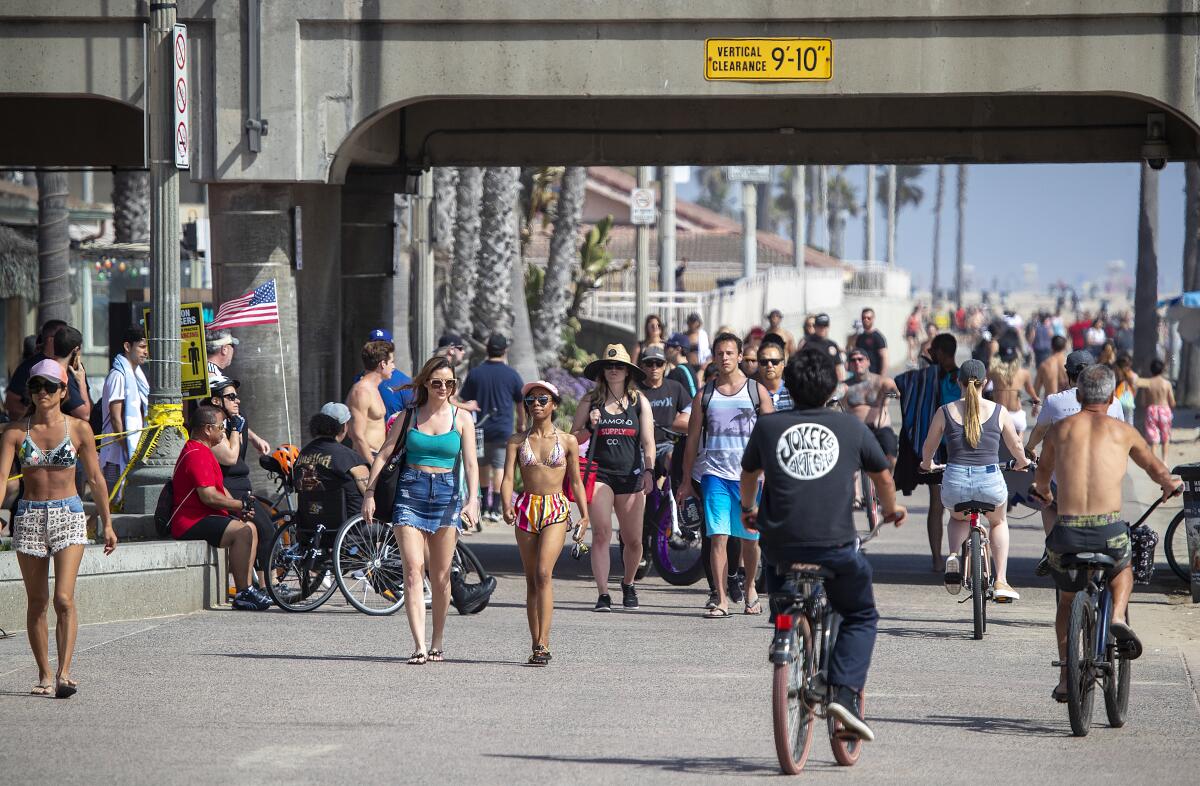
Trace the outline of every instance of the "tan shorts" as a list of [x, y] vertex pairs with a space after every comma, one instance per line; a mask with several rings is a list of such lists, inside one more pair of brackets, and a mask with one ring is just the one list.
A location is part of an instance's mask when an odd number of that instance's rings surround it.
[[86, 518], [82, 502], [77, 495], [66, 499], [45, 501], [19, 500], [13, 524], [13, 544], [16, 551], [23, 554], [45, 558], [73, 545], [86, 545], [88, 541], [86, 534]]

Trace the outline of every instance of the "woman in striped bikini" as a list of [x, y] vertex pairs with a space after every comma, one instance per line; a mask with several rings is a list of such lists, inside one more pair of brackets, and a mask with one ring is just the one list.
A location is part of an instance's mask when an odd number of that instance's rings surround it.
[[[579, 472], [579, 446], [575, 437], [556, 428], [552, 419], [561, 399], [556, 387], [546, 381], [527, 383], [522, 389], [523, 403], [531, 423], [529, 430], [509, 438], [501, 494], [505, 522], [516, 527], [516, 537], [527, 581], [527, 615], [532, 641], [532, 653], [527, 663], [538, 666], [548, 665], [552, 657], [548, 646], [553, 607], [552, 571], [562, 551], [570, 518], [570, 503], [562, 491], [567, 477], [581, 516], [573, 535], [575, 543], [581, 543], [588, 524], [586, 493]], [[520, 495], [514, 495], [514, 471], [519, 468], [524, 489]]]

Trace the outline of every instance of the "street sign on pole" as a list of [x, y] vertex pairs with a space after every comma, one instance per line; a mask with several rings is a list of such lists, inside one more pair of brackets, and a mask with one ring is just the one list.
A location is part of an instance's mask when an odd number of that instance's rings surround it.
[[172, 71], [173, 137], [174, 161], [177, 169], [186, 170], [190, 165], [190, 124], [189, 119], [188, 40], [186, 24], [175, 24], [172, 29]]
[[655, 212], [655, 197], [654, 190], [650, 188], [635, 188], [631, 190], [630, 209], [630, 222], [635, 225], [653, 225], [656, 219]]
[[771, 165], [741, 165], [739, 166], [726, 166], [726, 173], [727, 179], [732, 182], [771, 183]]
[[[183, 400], [205, 399], [209, 397], [209, 383], [204, 320], [202, 302], [180, 304], [180, 339], [181, 388]], [[143, 309], [143, 325], [148, 329], [151, 324], [151, 309], [147, 307]]]

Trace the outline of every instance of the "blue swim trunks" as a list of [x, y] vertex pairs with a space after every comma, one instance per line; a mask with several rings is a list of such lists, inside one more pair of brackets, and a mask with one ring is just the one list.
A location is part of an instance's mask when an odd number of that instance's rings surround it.
[[710, 538], [714, 535], [726, 535], [746, 540], [757, 541], [760, 533], [747, 531], [741, 521], [741, 503], [739, 481], [730, 480], [713, 475], [702, 476], [701, 485], [704, 509], [706, 533]]

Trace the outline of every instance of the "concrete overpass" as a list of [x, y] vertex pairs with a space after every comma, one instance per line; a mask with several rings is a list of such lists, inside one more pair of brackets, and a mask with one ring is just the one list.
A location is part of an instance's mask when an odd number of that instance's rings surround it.
[[[908, 3], [820, 0], [797, 7], [770, 1], [598, 0], [589, 3], [463, 2], [456, 0], [248, 0], [244, 3], [180, 0], [179, 12], [191, 35], [193, 132], [191, 176], [210, 185], [216, 287], [222, 299], [272, 275], [279, 279], [282, 304], [300, 323], [285, 323], [285, 349], [301, 357], [299, 381], [289, 380], [305, 411], [344, 391], [343, 378], [367, 329], [391, 318], [408, 282], [392, 280], [394, 195], [411, 185], [411, 174], [430, 165], [515, 164], [1034, 162], [1134, 161], [1143, 157], [1148, 123], [1156, 126], [1155, 158], [1195, 158], [1200, 137], [1198, 42], [1200, 0], [1051, 0], [1024, 4], [942, 0]], [[143, 0], [17, 0], [0, 6], [0, 113], [0, 165], [145, 166], [145, 39], [149, 5]], [[820, 37], [832, 41], [832, 77], [826, 81], [782, 82], [708, 81], [705, 77], [706, 38]], [[237, 361], [246, 382], [278, 387], [278, 364], [265, 353]], [[301, 229], [304, 266], [297, 271], [297, 226]]]

